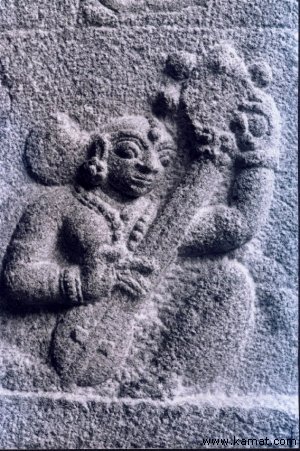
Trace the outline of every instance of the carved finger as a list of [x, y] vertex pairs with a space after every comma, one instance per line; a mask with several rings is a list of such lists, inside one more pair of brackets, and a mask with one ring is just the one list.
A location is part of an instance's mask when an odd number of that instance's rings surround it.
[[131, 264], [131, 269], [138, 271], [141, 274], [145, 275], [149, 275], [153, 272], [158, 268], [156, 263], [155, 262], [145, 258], [141, 258], [135, 257]]
[[118, 280], [116, 284], [119, 287], [126, 290], [126, 291], [135, 296], [137, 296], [145, 294], [145, 290], [142, 287], [139, 282], [132, 277], [129, 277], [125, 275], [121, 274], [118, 275]]

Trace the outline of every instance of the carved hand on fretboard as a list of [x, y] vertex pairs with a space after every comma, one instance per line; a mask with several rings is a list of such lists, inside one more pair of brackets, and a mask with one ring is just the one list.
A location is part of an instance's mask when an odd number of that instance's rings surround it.
[[137, 298], [145, 296], [149, 291], [151, 287], [151, 281], [149, 276], [156, 270], [157, 266], [154, 260], [150, 260], [149, 258], [131, 257], [120, 262], [116, 267], [116, 280], [115, 287], [119, 288], [132, 296], [136, 299]]

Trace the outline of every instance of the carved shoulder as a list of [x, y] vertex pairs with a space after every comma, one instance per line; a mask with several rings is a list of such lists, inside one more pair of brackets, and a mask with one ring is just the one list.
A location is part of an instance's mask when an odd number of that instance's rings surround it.
[[48, 193], [41, 196], [33, 202], [28, 205], [18, 224], [13, 238], [23, 238], [30, 235], [34, 238], [36, 238], [40, 235], [42, 231], [50, 233], [51, 229], [55, 226], [59, 227], [63, 219], [63, 217], [66, 211], [66, 206], [70, 205], [72, 195], [68, 189], [63, 187], [60, 187], [52, 190]]

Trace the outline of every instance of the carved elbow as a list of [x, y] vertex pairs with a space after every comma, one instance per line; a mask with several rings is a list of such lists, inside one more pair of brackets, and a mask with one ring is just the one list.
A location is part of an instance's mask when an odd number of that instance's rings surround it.
[[208, 245], [206, 252], [209, 251], [212, 253], [222, 253], [233, 250], [241, 246], [253, 238], [255, 231], [248, 222], [247, 219], [239, 210], [222, 206], [216, 210], [211, 226], [208, 231], [206, 241]]
[[255, 231], [250, 227], [249, 226], [246, 221], [242, 221], [242, 223], [241, 224], [237, 224], [229, 233], [226, 242], [227, 240], [228, 246], [228, 250], [232, 250], [239, 247], [243, 245], [249, 241], [254, 237]]
[[44, 297], [48, 290], [45, 290], [43, 281], [38, 277], [39, 273], [31, 265], [23, 264], [8, 264], [3, 273], [5, 295], [7, 300], [23, 304], [35, 304], [38, 299]]
[[26, 296], [26, 277], [25, 279], [21, 276], [20, 271], [16, 271], [18, 269], [12, 266], [8, 266], [4, 269], [2, 278], [3, 282], [4, 294], [8, 300], [12, 300], [19, 301]]
[[217, 221], [219, 230], [220, 230], [220, 235], [223, 235], [223, 239], [221, 241], [221, 248], [225, 250], [232, 250], [241, 246], [252, 239], [256, 231], [255, 224], [250, 224], [246, 217], [241, 213], [235, 209], [233, 210], [228, 210], [221, 216], [219, 216]]

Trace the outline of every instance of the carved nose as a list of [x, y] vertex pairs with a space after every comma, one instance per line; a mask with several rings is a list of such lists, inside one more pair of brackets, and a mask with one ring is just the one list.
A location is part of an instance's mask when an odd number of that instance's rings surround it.
[[141, 173], [146, 175], [147, 174], [156, 174], [158, 172], [158, 168], [154, 165], [150, 165], [138, 163], [137, 162], [136, 167], [139, 171]]

